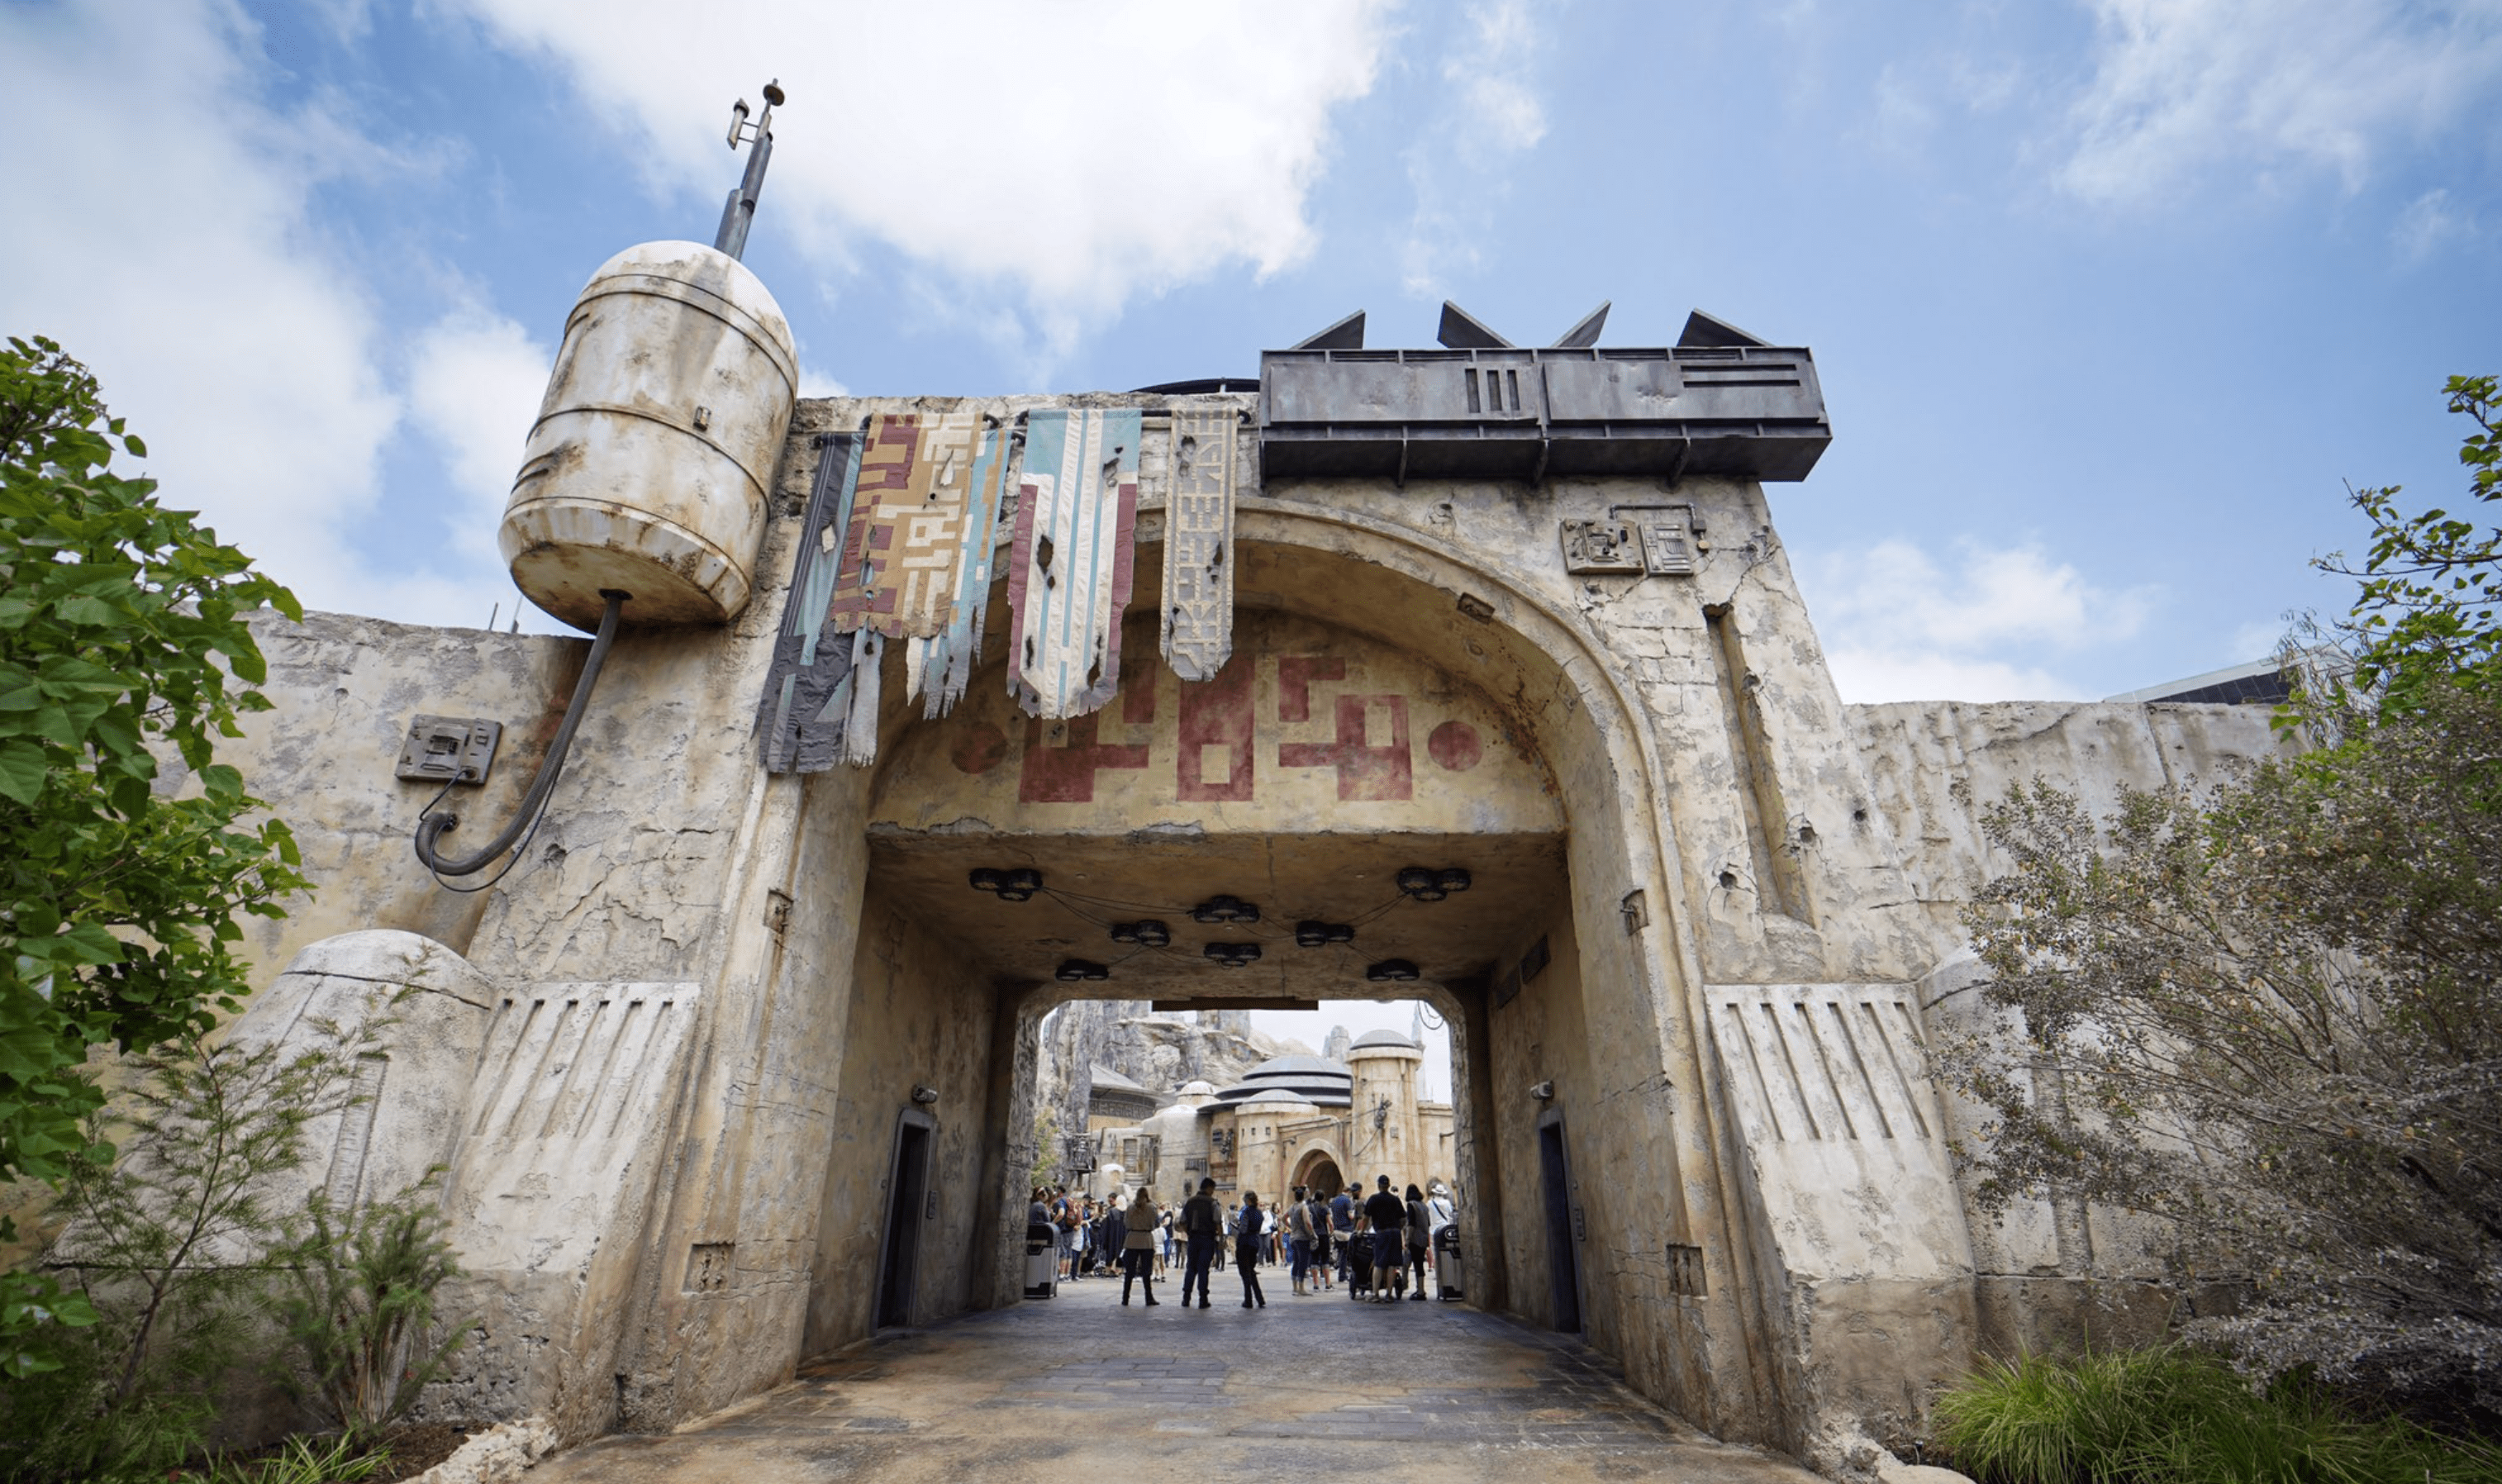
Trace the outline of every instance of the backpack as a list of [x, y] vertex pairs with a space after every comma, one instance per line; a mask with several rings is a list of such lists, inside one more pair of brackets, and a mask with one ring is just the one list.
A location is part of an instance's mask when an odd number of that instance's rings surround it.
[[1196, 1197], [1186, 1203], [1184, 1209], [1184, 1228], [1187, 1234], [1200, 1235], [1214, 1235], [1218, 1233], [1219, 1225], [1215, 1215], [1213, 1201], [1203, 1197]]

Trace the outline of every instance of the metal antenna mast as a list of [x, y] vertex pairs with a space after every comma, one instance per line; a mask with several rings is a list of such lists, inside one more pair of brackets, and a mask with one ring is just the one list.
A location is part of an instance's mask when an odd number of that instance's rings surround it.
[[763, 86], [764, 112], [751, 122], [749, 104], [742, 98], [734, 104], [727, 142], [734, 152], [742, 142], [752, 142], [741, 183], [729, 192], [716, 238], [715, 248], [735, 259], [741, 258], [772, 151], [771, 121], [773, 109], [787, 100], [776, 79]]

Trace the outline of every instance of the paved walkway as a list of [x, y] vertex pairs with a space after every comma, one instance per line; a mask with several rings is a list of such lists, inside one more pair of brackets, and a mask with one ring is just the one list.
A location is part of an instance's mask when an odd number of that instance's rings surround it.
[[1626, 1390], [1606, 1359], [1576, 1342], [1449, 1303], [1354, 1304], [1339, 1293], [1297, 1299], [1283, 1271], [1262, 1270], [1269, 1306], [1245, 1311], [1234, 1272], [1219, 1273], [1211, 1309], [1183, 1308], [1176, 1284], [1158, 1284], [1163, 1307], [1120, 1306], [1117, 1281], [1063, 1284], [1059, 1297], [882, 1337], [804, 1369], [792, 1385], [665, 1436], [612, 1436], [554, 1458], [531, 1473], [531, 1484], [773, 1484], [858, 1479], [946, 1484], [1023, 1478], [1305, 1478], [1349, 1476], [1445, 1481], [1549, 1481], [1673, 1479], [1704, 1484], [1812, 1484], [1814, 1475], [1771, 1455], [1711, 1440]]

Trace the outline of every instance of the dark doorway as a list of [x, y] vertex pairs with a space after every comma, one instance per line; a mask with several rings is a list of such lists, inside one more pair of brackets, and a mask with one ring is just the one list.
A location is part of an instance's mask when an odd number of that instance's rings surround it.
[[874, 1327], [907, 1326], [911, 1323], [921, 1233], [934, 1202], [928, 1176], [934, 1132], [934, 1118], [917, 1109], [907, 1109], [899, 1116], [894, 1161], [889, 1181], [889, 1204], [882, 1243]]
[[1576, 1332], [1583, 1329], [1579, 1312], [1576, 1254], [1576, 1227], [1561, 1114], [1550, 1113], [1542, 1120], [1538, 1131], [1546, 1241], [1549, 1254], [1554, 1329]]

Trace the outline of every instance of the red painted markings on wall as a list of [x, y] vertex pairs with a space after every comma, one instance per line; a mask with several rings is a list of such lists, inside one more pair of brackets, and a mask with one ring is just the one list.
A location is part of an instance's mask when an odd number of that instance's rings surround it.
[[[1093, 803], [1099, 771], [1162, 766], [1153, 755], [1159, 682], [1154, 658], [1133, 657], [1123, 667], [1116, 709], [1057, 723], [1027, 721], [1017, 793], [1024, 803]], [[1180, 802], [1254, 802], [1263, 720], [1257, 701], [1260, 656], [1238, 651], [1211, 681], [1179, 684], [1172, 779]], [[1273, 760], [1278, 767], [1333, 769], [1339, 801], [1413, 801], [1415, 758], [1407, 695], [1372, 692], [1318, 696], [1333, 734], [1325, 741], [1277, 741]], [[1347, 679], [1347, 660], [1326, 656], [1278, 656], [1273, 726], [1312, 723], [1316, 687]], [[1442, 771], [1465, 772], [1480, 764], [1485, 747], [1476, 726], [1452, 718], [1433, 727], [1423, 750]], [[981, 774], [1001, 760], [1009, 740], [986, 724], [974, 723], [952, 745], [950, 759], [964, 774]], [[1133, 743], [1102, 741], [1105, 726], [1150, 739]]]
[[1176, 766], [1177, 795], [1181, 801], [1251, 801], [1255, 792], [1254, 736], [1254, 686], [1257, 662], [1255, 656], [1238, 650], [1215, 677], [1202, 684], [1181, 684]]
[[959, 730], [951, 749], [951, 760], [960, 771], [969, 775], [978, 775], [988, 771], [1004, 759], [1007, 747], [1006, 738], [999, 728], [987, 723], [970, 723]]
[[[1151, 745], [1099, 742], [1100, 712], [1047, 725], [1041, 719], [1028, 719], [1019, 788], [1022, 802], [1094, 802], [1097, 771], [1107, 768], [1139, 769], [1148, 766]], [[1124, 664], [1120, 684], [1122, 724], [1130, 725], [1151, 725], [1156, 715], [1157, 686], [1153, 663], [1134, 658]], [[1065, 741], [1055, 746], [1046, 738], [1046, 727], [1055, 732], [1065, 727]]]
[[1344, 681], [1345, 661], [1341, 658], [1286, 656], [1278, 658], [1278, 720], [1282, 723], [1303, 723], [1310, 719], [1310, 684], [1314, 681]]
[[[1344, 694], [1336, 698], [1336, 740], [1324, 743], [1280, 743], [1277, 759], [1281, 767], [1335, 767], [1337, 775], [1337, 797], [1342, 801], [1405, 801], [1413, 798], [1413, 773], [1406, 696], [1394, 694]], [[1388, 739], [1380, 745], [1369, 743], [1370, 714], [1377, 708], [1386, 712]]]
[[[1019, 787], [1022, 802], [1093, 802], [1096, 773], [1102, 768], [1138, 769], [1148, 765], [1148, 744], [1106, 744], [1098, 742], [1099, 715], [1089, 715], [1048, 724], [1037, 718], [1029, 719]], [[1053, 729], [1066, 728], [1064, 745], [1047, 745], [1044, 735], [1046, 725]]]
[[1429, 735], [1427, 746], [1429, 755], [1437, 764], [1448, 771], [1468, 771], [1482, 759], [1482, 742], [1475, 728], [1464, 722], [1451, 720], [1438, 725]]

